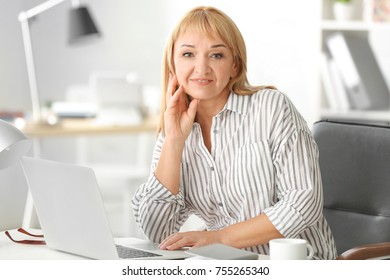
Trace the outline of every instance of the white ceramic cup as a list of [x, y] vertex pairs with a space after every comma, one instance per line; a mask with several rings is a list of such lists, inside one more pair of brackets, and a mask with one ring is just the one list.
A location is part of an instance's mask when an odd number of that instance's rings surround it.
[[[312, 259], [313, 255], [314, 255], [314, 251], [311, 245], [307, 241], [303, 239], [287, 238], [280, 238], [276, 239], [273, 239], [269, 241], [270, 259], [273, 260], [305, 260]], [[309, 251], [309, 256], [308, 254]]]

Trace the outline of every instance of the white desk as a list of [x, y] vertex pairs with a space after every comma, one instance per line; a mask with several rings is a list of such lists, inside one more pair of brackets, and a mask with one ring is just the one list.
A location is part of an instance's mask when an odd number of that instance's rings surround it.
[[[44, 245], [35, 245], [19, 244], [12, 241], [5, 235], [3, 230], [0, 234], [0, 260], [38, 260], [59, 259], [63, 260], [78, 259], [85, 259], [85, 258], [51, 249]], [[18, 240], [27, 239], [31, 240], [34, 239], [40, 240], [40, 238], [36, 238], [25, 235], [20, 233], [15, 230], [9, 230], [10, 233], [13, 238]], [[35, 230], [29, 229], [28, 231], [35, 234], [41, 234], [40, 230]]]
[[[87, 258], [51, 249], [45, 245], [35, 245], [19, 244], [12, 241], [5, 235], [4, 231], [0, 231], [0, 260], [49, 260], [53, 259], [62, 260], [87, 260]], [[18, 232], [17, 230], [9, 230], [12, 237], [17, 240], [21, 240], [25, 239], [32, 240], [40, 240], [43, 238], [34, 238]], [[121, 238], [117, 240], [119, 244], [124, 244], [128, 241], [131, 241], [132, 244], [145, 244], [151, 241], [149, 241], [137, 238], [133, 238]], [[41, 230], [28, 229], [29, 232], [35, 234], [41, 234]], [[259, 260], [265, 260], [269, 259], [267, 255], [259, 255]], [[204, 258], [198, 257], [191, 258], [200, 260]]]
[[[84, 258], [84, 257], [55, 250], [50, 248], [45, 245], [34, 245], [22, 244], [16, 243], [12, 241], [6, 236], [4, 231], [0, 231], [0, 260], [48, 260], [52, 259], [65, 260], [87, 260], [90, 258]], [[22, 240], [26, 239], [31, 240], [42, 240], [42, 238], [37, 238], [33, 237], [20, 233], [16, 230], [9, 230], [11, 236], [16, 240]], [[129, 238], [122, 238], [118, 239], [118, 244], [124, 244], [130, 240], [132, 244], [143, 244], [151, 242], [149, 241], [137, 238]], [[28, 232], [35, 234], [41, 234], [41, 230], [32, 229], [28, 229]]]

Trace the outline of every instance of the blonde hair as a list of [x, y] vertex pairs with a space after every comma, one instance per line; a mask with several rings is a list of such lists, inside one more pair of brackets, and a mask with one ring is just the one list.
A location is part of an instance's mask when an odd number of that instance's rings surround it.
[[231, 18], [221, 11], [213, 7], [200, 6], [189, 11], [179, 22], [173, 30], [167, 42], [165, 49], [163, 58], [162, 81], [162, 91], [160, 125], [158, 132], [164, 131], [164, 113], [166, 109], [166, 100], [165, 96], [167, 92], [170, 74], [175, 73], [173, 57], [174, 45], [176, 41], [185, 31], [189, 30], [203, 34], [209, 37], [219, 36], [232, 51], [234, 63], [237, 67], [237, 75], [230, 80], [228, 84], [229, 91], [233, 91], [237, 94], [242, 95], [247, 95], [252, 94], [264, 88], [275, 88], [271, 86], [251, 86], [248, 81], [247, 76], [247, 56], [245, 43], [241, 33], [236, 25]]

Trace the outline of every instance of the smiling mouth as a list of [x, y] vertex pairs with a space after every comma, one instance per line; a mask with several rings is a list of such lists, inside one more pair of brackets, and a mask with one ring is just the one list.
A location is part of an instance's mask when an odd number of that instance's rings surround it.
[[212, 82], [212, 80], [206, 79], [191, 79], [192, 82], [199, 84], [208, 84]]

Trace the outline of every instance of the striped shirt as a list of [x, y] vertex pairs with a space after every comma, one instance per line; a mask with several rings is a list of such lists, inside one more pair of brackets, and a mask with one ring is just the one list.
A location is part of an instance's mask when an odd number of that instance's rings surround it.
[[[242, 96], [231, 93], [223, 110], [213, 117], [211, 132], [211, 151], [209, 152], [204, 144], [199, 123], [194, 123], [192, 131], [186, 141], [182, 157], [180, 177], [180, 192], [176, 195], [171, 194], [157, 179], [154, 175], [161, 151], [164, 138], [160, 133], [153, 154], [151, 172], [148, 180], [138, 188], [132, 200], [133, 208], [136, 220], [147, 236], [155, 242], [160, 242], [169, 235], [178, 231], [189, 215], [194, 214], [204, 221], [208, 230], [219, 230], [233, 224], [246, 220], [264, 213], [280, 233], [286, 237], [307, 239], [314, 249], [316, 259], [333, 259], [337, 256], [334, 241], [329, 227], [322, 214], [323, 200], [321, 176], [318, 161], [318, 150], [307, 124], [286, 95], [276, 90], [265, 89], [251, 95]], [[269, 254], [268, 243], [244, 249], [263, 254]]]

